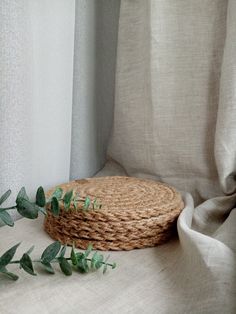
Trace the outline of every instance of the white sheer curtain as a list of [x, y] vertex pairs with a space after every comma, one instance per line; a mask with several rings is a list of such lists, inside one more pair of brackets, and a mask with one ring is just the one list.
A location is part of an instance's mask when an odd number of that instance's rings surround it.
[[94, 175], [105, 163], [106, 148], [112, 121], [117, 28], [119, 9], [119, 1], [109, 1], [81, 0], [77, 1], [71, 0], [2, 0], [0, 4], [0, 145], [0, 191], [3, 192], [10, 188], [13, 192], [10, 202], [14, 199], [16, 193], [21, 186], [26, 186], [29, 192], [33, 192], [38, 185], [43, 185], [46, 189], [51, 186], [75, 178]]
[[0, 95], [1, 102], [0, 107], [0, 189], [2, 193], [10, 187], [13, 191], [13, 198], [20, 186], [26, 186], [29, 191], [33, 191], [38, 184], [43, 184], [46, 188], [56, 183], [69, 180], [70, 157], [73, 69], [74, 25], [75, 14], [74, 9], [74, 1], [8, 1], [3, 0], [0, 4]]
[[28, 184], [30, 180], [31, 165], [32, 161], [31, 155], [32, 145], [32, 139], [31, 135], [32, 127], [32, 104], [31, 75], [32, 71], [31, 50], [32, 49], [29, 36], [29, 15], [24, 1], [2, 1], [0, 5], [0, 109], [0, 160], [0, 186], [1, 192], [10, 187], [14, 190], [21, 184]]

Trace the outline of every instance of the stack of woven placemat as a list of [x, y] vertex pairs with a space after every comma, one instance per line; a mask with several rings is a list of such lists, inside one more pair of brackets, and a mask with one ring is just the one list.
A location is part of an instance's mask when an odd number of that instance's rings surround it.
[[[59, 186], [66, 191], [73, 189], [78, 192], [81, 197], [89, 196], [92, 200], [96, 198], [102, 203], [102, 209], [80, 210], [72, 210], [66, 211], [62, 208], [59, 216], [55, 217], [48, 208], [48, 214], [45, 219], [45, 229], [52, 238], [71, 245], [73, 242], [77, 248], [86, 249], [90, 242], [96, 250], [130, 250], [136, 248], [141, 248], [154, 246], [165, 242], [171, 237], [176, 226], [176, 220], [183, 208], [183, 202], [180, 194], [173, 188], [165, 184], [151, 180], [128, 177], [111, 176], [76, 180]], [[47, 193], [47, 196], [51, 196], [53, 189]]]

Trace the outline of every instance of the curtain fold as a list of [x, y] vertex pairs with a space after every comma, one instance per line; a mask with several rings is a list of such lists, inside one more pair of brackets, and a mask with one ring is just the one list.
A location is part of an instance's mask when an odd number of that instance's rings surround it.
[[120, 0], [81, 0], [76, 1], [75, 20], [75, 38], [74, 61], [74, 76], [72, 126], [72, 138], [70, 175], [71, 179], [81, 178], [85, 177], [92, 176], [105, 165], [107, 145], [113, 120], [113, 111], [114, 95], [117, 33]]
[[[164, 270], [166, 281], [158, 282], [159, 288], [166, 292], [166, 306], [163, 306], [163, 299], [155, 304], [161, 313], [235, 313], [236, 309], [235, 297], [236, 289], [235, 247], [236, 223], [235, 209], [236, 199], [236, 122], [236, 91], [235, 26], [236, 6], [235, 1], [196, 1], [192, 0], [174, 1], [137, 1], [122, 0], [121, 5], [118, 42], [114, 123], [108, 150], [109, 156], [124, 168], [128, 175], [149, 178], [166, 182], [183, 191], [185, 207], [178, 221], [178, 230], [180, 241], [177, 259], [174, 266]], [[116, 170], [111, 165], [105, 168], [106, 173], [115, 174]]]

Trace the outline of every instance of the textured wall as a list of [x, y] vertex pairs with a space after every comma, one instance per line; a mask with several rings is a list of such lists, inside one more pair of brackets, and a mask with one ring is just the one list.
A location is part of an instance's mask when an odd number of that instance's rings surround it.
[[74, 71], [74, 91], [73, 95], [72, 140], [71, 163], [71, 178], [85, 177], [95, 174], [103, 165], [105, 161], [105, 156], [108, 139], [113, 120], [113, 108], [116, 56], [116, 50], [117, 34], [120, 0], [77, 0], [76, 5], [75, 42]]

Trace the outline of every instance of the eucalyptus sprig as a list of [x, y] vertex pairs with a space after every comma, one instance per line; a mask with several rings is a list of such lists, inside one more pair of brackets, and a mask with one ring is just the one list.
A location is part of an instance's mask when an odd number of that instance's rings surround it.
[[33, 276], [37, 275], [34, 268], [34, 264], [39, 263], [46, 273], [54, 274], [55, 272], [52, 264], [56, 263], [59, 264], [61, 271], [67, 276], [72, 275], [72, 271], [74, 270], [81, 273], [87, 273], [92, 270], [97, 270], [103, 267], [103, 272], [104, 274], [109, 266], [112, 270], [116, 267], [116, 263], [109, 263], [107, 262], [109, 255], [105, 260], [103, 255], [95, 251], [91, 257], [89, 257], [92, 252], [92, 245], [89, 245], [85, 252], [76, 252], [73, 244], [70, 252], [70, 256], [66, 257], [67, 245], [62, 246], [60, 242], [56, 241], [48, 246], [43, 252], [39, 260], [32, 260], [30, 255], [34, 248], [35, 247], [31, 247], [28, 251], [23, 254], [21, 258], [17, 260], [12, 260], [20, 243], [15, 245], [4, 253], [0, 258], [0, 274], [4, 275], [13, 280], [17, 280], [19, 276], [9, 271], [7, 267], [12, 264], [19, 264], [20, 268], [29, 274]]
[[26, 218], [33, 219], [37, 219], [39, 211], [45, 215], [47, 214], [46, 207], [50, 208], [53, 215], [58, 216], [60, 212], [61, 204], [66, 211], [74, 209], [75, 210], [87, 210], [94, 209], [92, 210], [100, 209], [102, 205], [99, 202], [96, 198], [92, 201], [89, 197], [83, 198], [79, 197], [79, 194], [72, 190], [65, 192], [60, 187], [56, 188], [51, 197], [47, 201], [43, 187], [40, 186], [37, 190], [35, 198], [35, 201], [30, 201], [25, 189], [25, 187], [22, 187], [18, 194], [14, 205], [9, 207], [2, 207], [2, 205], [9, 197], [11, 193], [11, 190], [6, 191], [0, 198], [0, 219], [5, 224], [9, 226], [14, 226], [14, 222], [11, 216], [8, 212], [9, 210], [16, 209], [20, 215]]
[[47, 204], [50, 204], [51, 210], [53, 214], [53, 215], [58, 216], [60, 212], [60, 205], [63, 205], [65, 211], [72, 210], [82, 210], [97, 209], [101, 209], [102, 205], [100, 203], [96, 198], [92, 201], [91, 200], [88, 196], [84, 198], [80, 197], [78, 192], [77, 194], [73, 189], [64, 193], [62, 188], [58, 187], [57, 187], [48, 201]]
[[[18, 264], [23, 270], [31, 275], [35, 276], [37, 275], [34, 269], [36, 263], [40, 264], [45, 271], [51, 274], [55, 273], [52, 264], [56, 263], [59, 264], [61, 271], [68, 276], [72, 274], [72, 270], [76, 270], [81, 273], [86, 273], [92, 270], [96, 270], [103, 267], [103, 273], [105, 273], [108, 267], [115, 268], [116, 264], [107, 262], [109, 255], [105, 260], [103, 255], [97, 252], [93, 253], [92, 257], [89, 257], [92, 251], [92, 245], [89, 245], [85, 252], [76, 252], [73, 244], [69, 256], [65, 258], [67, 247], [66, 245], [62, 246], [60, 242], [56, 241], [48, 246], [43, 252], [39, 260], [32, 260], [30, 255], [34, 248], [33, 246], [26, 252], [22, 256], [19, 260], [12, 260], [20, 243], [16, 244], [5, 252], [0, 258], [0, 274], [4, 275], [13, 280], [16, 280], [20, 277], [8, 270], [8, 266], [12, 264]], [[14, 222], [8, 211], [14, 209], [16, 209], [21, 216], [31, 219], [37, 219], [39, 211], [40, 212], [47, 216], [47, 212], [46, 208], [50, 208], [53, 215], [58, 216], [62, 204], [66, 211], [71, 210], [79, 210], [100, 209], [101, 205], [96, 198], [92, 202], [90, 197], [82, 198], [76, 193], [73, 190], [65, 192], [59, 187], [55, 189], [51, 197], [47, 201], [43, 188], [40, 186], [37, 190], [35, 198], [35, 201], [31, 201], [28, 196], [24, 187], [21, 188], [16, 198], [15, 205], [8, 207], [2, 207], [2, 205], [9, 197], [11, 193], [10, 189], [0, 197], [0, 218], [7, 226], [14, 226]]]
[[2, 207], [2, 205], [9, 197], [11, 193], [11, 190], [9, 190], [3, 194], [0, 198], [0, 218], [3, 222], [4, 223], [9, 226], [14, 226], [14, 222], [11, 216], [8, 212], [9, 210], [16, 209], [20, 215], [26, 218], [32, 219], [36, 219], [38, 217], [38, 213], [41, 212], [45, 215], [46, 215], [46, 208], [45, 210], [46, 200], [44, 191], [42, 187], [39, 187], [36, 193], [36, 198], [35, 202], [29, 200], [29, 198], [26, 192], [25, 187], [22, 187], [17, 195], [15, 203], [15, 205], [8, 207]]

